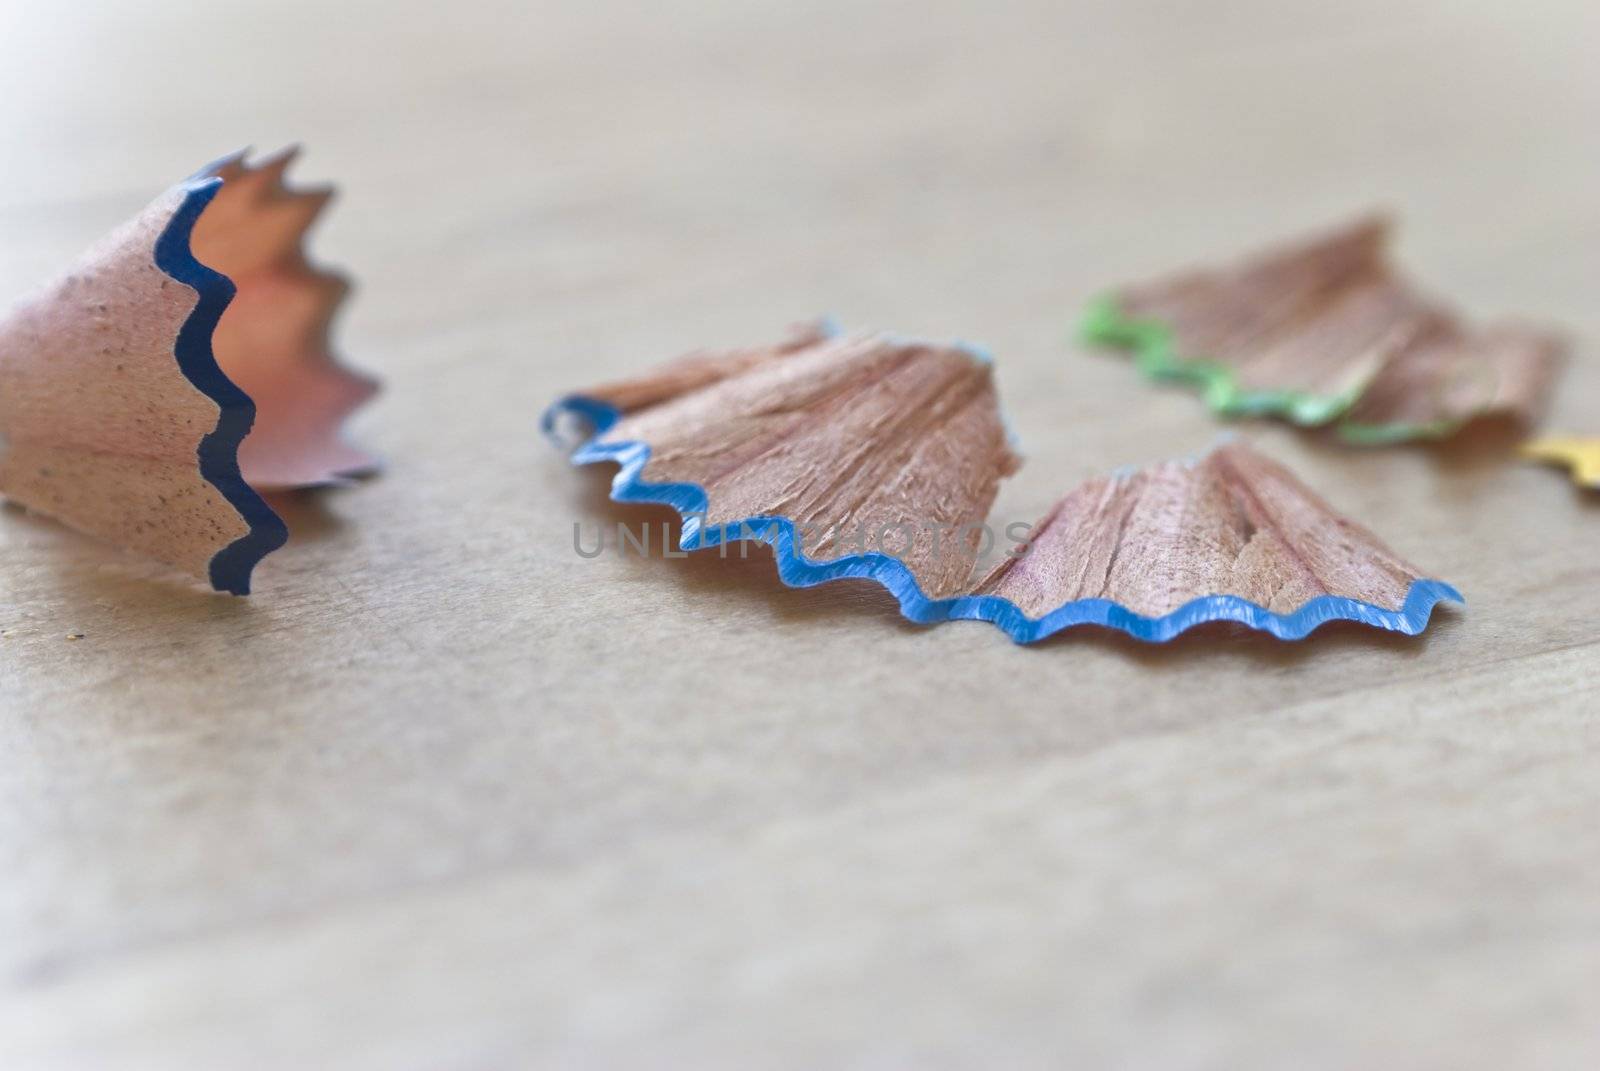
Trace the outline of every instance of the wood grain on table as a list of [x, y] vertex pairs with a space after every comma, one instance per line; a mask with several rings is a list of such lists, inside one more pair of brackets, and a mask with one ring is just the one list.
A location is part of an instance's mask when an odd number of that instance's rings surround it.
[[1110, 285], [1252, 247], [1378, 205], [1401, 219], [1400, 262], [1474, 316], [1516, 311], [1564, 325], [1579, 342], [1549, 429], [1600, 433], [1599, 9], [1588, 3], [1117, 4], [882, 0], [686, 3], [106, 3], [10, 5], [0, 21], [0, 291], [20, 297], [172, 181], [232, 148], [305, 143], [299, 175], [343, 188], [312, 249], [361, 283], [339, 327], [344, 354], [387, 385], [353, 430], [388, 463], [377, 480], [281, 503], [294, 538], [260, 568], [249, 600], [215, 596], [11, 507], [0, 513], [0, 1063], [18, 1068], [993, 1067], [1588, 1068], [1600, 1059], [1600, 501], [1482, 434], [1447, 449], [1348, 450], [1270, 423], [1234, 427], [1466, 598], [1415, 640], [1338, 625], [1297, 646], [1216, 628], [1158, 648], [1082, 629], [1027, 650], [982, 623], [915, 628], [871, 587], [782, 588], [769, 559], [578, 557], [572, 527], [662, 515], [609, 505], [602, 474], [573, 471], [536, 433], [537, 414], [554, 396], [698, 346], [756, 343], [809, 316], [985, 344], [1027, 463], [1003, 488], [996, 515], [1026, 521], [1091, 473], [1205, 449], [1222, 430], [1190, 392], [1143, 383], [1126, 360], [1070, 341], [1082, 303]]

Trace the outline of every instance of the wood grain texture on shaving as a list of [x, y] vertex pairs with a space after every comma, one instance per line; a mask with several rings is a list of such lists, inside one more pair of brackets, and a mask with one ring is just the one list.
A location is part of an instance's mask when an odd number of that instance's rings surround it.
[[1301, 423], [1323, 423], [1340, 417], [1350, 438], [1383, 440], [1445, 435], [1481, 415], [1503, 415], [1532, 425], [1561, 365], [1562, 340], [1549, 331], [1515, 323], [1475, 329], [1447, 306], [1417, 292], [1387, 260], [1390, 226], [1380, 217], [1364, 217], [1342, 227], [1264, 251], [1222, 268], [1189, 271], [1114, 292], [1113, 299], [1122, 316], [1159, 326], [1167, 333], [1169, 372], [1196, 374], [1210, 384], [1212, 405], [1230, 412], [1285, 412]]
[[1505, 416], [1531, 426], [1541, 417], [1550, 387], [1564, 362], [1565, 342], [1552, 331], [1517, 322], [1495, 323], [1476, 333], [1446, 322], [1422, 336], [1382, 369], [1344, 418], [1351, 428], [1447, 429], [1483, 415]]
[[837, 332], [825, 321], [818, 320], [794, 325], [785, 338], [776, 344], [728, 350], [705, 350], [693, 352], [667, 362], [641, 375], [587, 389], [581, 394], [614, 406], [620, 413], [631, 413], [705, 387], [779, 358], [795, 354], [825, 342]]
[[1387, 221], [1372, 217], [1221, 268], [1193, 270], [1120, 290], [1114, 296], [1127, 316], [1158, 321], [1169, 330], [1177, 358], [1202, 360], [1228, 369], [1236, 385], [1246, 390], [1335, 395], [1359, 389], [1404, 340], [1407, 323], [1426, 309], [1388, 278], [1382, 259], [1389, 228]]
[[185, 198], [181, 187], [161, 195], [141, 214], [93, 247], [62, 280], [21, 304], [0, 325], [0, 432], [8, 442], [0, 464], [0, 492], [18, 503], [47, 514], [87, 534], [142, 553], [197, 576], [204, 576], [214, 554], [250, 531], [244, 519], [198, 469], [196, 444], [218, 424], [219, 406], [186, 378], [174, 357], [174, 340], [197, 303], [197, 293], [157, 268], [152, 251]]
[[1031, 617], [1038, 617], [1079, 599], [1109, 599], [1149, 618], [1164, 615], [1195, 599], [1213, 595], [1238, 596], [1278, 614], [1290, 614], [1319, 596], [1345, 597], [1394, 611], [1402, 607], [1412, 583], [1424, 575], [1393, 553], [1372, 533], [1337, 512], [1283, 467], [1245, 445], [1234, 442], [1194, 462], [1168, 461], [1135, 472], [1089, 480], [1068, 494], [1034, 528], [1026, 554], [1003, 561], [979, 584], [976, 593], [1008, 598]]
[[693, 483], [704, 489], [709, 502], [708, 525], [723, 525], [753, 517], [782, 516], [795, 522], [807, 557], [824, 561], [868, 550], [885, 550], [905, 563], [930, 599], [958, 594], [968, 586], [984, 523], [1002, 478], [1015, 470], [1018, 461], [1009, 448], [989, 365], [965, 349], [875, 335], [822, 339], [779, 360], [756, 361], [747, 371], [625, 417], [600, 438], [603, 443], [644, 442], [652, 452], [643, 477], [651, 483]]

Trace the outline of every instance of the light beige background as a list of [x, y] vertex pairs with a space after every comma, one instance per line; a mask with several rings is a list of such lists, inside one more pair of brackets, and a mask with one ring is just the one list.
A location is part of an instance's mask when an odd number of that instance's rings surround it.
[[[986, 343], [998, 356], [1001, 392], [1030, 461], [1001, 495], [1000, 515], [1027, 520], [1088, 473], [1204, 448], [1218, 431], [1190, 394], [1143, 385], [1125, 362], [1065, 341], [1081, 301], [1101, 287], [1386, 204], [1403, 219], [1401, 256], [1420, 278], [1477, 314], [1524, 310], [1600, 336], [1600, 20], [1592, 3], [1091, 4], [859, 0], [824, 3], [167, 3], [8, 5], [0, 29], [0, 290], [19, 295], [172, 180], [239, 144], [307, 143], [302, 175], [344, 187], [315, 249], [363, 283], [341, 327], [346, 353], [388, 384], [356, 431], [389, 461], [381, 479], [291, 506], [294, 543], [264, 563], [252, 599], [211, 597], [12, 508], [0, 522], [0, 1067], [18, 1068], [1001, 1067], [1590, 1068], [1600, 1062], [1600, 502], [1480, 441], [1465, 450], [1350, 453], [1271, 426], [1243, 430], [1470, 600], [1415, 641], [1340, 627], [1294, 647], [1220, 630], [1154, 649], [1086, 631], [1023, 650], [983, 624], [912, 628], [870, 589], [783, 590], [766, 562], [578, 560], [571, 524], [629, 517], [536, 437], [536, 415], [555, 394], [697, 345], [763, 340], [803, 315]], [[1600, 373], [1588, 340], [1558, 405], [1557, 424], [1600, 432]]]

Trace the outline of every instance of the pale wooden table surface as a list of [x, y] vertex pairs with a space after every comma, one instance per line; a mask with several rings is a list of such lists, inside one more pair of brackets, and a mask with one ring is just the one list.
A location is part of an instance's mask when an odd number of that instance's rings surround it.
[[1029, 462], [1001, 495], [1000, 515], [1030, 520], [1065, 487], [1100, 469], [1204, 449], [1218, 431], [1189, 394], [1146, 387], [1126, 363], [1065, 341], [1082, 300], [1105, 285], [1387, 204], [1403, 219], [1401, 256], [1419, 278], [1478, 313], [1521, 311], [1565, 322], [1584, 342], [1556, 422], [1600, 431], [1600, 75], [1593, 3], [1106, 4], [905, 2], [624, 4], [166, 3], [10, 5], [0, 30], [0, 284], [19, 295], [172, 180], [239, 144], [307, 143], [301, 177], [343, 184], [315, 250], [363, 283], [343, 323], [344, 351], [388, 385], [356, 430], [389, 460], [384, 477], [293, 508], [294, 542], [259, 569], [252, 599], [212, 598], [11, 508], [0, 525], [0, 1067], [192, 1068], [811, 1067], [1594, 1068], [1600, 1054], [1600, 501], [1492, 450], [1347, 453], [1268, 425], [1243, 430], [1471, 601], [1413, 641], [1341, 627], [1298, 647], [1217, 631], [1154, 650], [1086, 631], [1023, 650], [983, 624], [914, 629], [870, 590], [783, 590], [769, 563], [576, 558], [571, 524], [626, 516], [536, 437], [537, 412], [557, 393], [697, 345], [762, 340], [803, 315], [987, 343]]

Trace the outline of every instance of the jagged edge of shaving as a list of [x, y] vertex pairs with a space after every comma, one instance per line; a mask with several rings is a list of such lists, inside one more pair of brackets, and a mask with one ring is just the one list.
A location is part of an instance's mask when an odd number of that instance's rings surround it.
[[692, 483], [654, 484], [640, 478], [652, 454], [647, 443], [631, 440], [602, 444], [598, 440], [621, 416], [614, 406], [576, 394], [558, 400], [544, 414], [540, 426], [553, 439], [557, 420], [567, 414], [589, 423], [591, 435], [570, 457], [574, 466], [609, 461], [620, 465], [609, 492], [611, 500], [622, 503], [657, 503], [675, 508], [682, 523], [679, 548], [689, 552], [747, 539], [772, 545], [780, 579], [790, 587], [808, 587], [839, 579], [862, 578], [877, 581], [897, 599], [902, 615], [913, 622], [927, 624], [959, 619], [989, 621], [1020, 644], [1032, 643], [1074, 625], [1096, 625], [1116, 629], [1144, 642], [1162, 643], [1201, 623], [1234, 621], [1284, 640], [1299, 640], [1329, 621], [1347, 620], [1412, 636], [1425, 630], [1434, 606], [1441, 601], [1465, 602], [1454, 586], [1432, 579], [1414, 579], [1401, 610], [1389, 610], [1363, 601], [1328, 595], [1315, 597], [1291, 614], [1281, 615], [1236, 595], [1201, 596], [1160, 617], [1147, 617], [1109, 599], [1083, 599], [1066, 603], [1038, 619], [1029, 618], [1016, 604], [1000, 596], [964, 596], [935, 600], [924, 596], [910, 570], [896, 558], [876, 551], [825, 561], [811, 560], [798, 549], [793, 521], [783, 517], [753, 517], [712, 528], [703, 525], [710, 501], [703, 487]]
[[[295, 236], [299, 265], [310, 277], [338, 284], [341, 293], [330, 303], [321, 339], [324, 370], [335, 377], [357, 386], [363, 393], [339, 414], [333, 436], [347, 448], [362, 455], [365, 459], [344, 468], [329, 469], [327, 479], [298, 487], [326, 486], [377, 474], [383, 466], [382, 460], [368, 449], [349, 440], [346, 426], [355, 414], [382, 391], [382, 383], [376, 375], [349, 365], [333, 345], [334, 330], [355, 285], [345, 270], [330, 267], [313, 258], [310, 251], [311, 231], [317, 224], [317, 216]], [[302, 148], [297, 142], [262, 157], [253, 167], [247, 162], [251, 150], [247, 148], [213, 163], [207, 170], [213, 172], [230, 163], [238, 163], [249, 172], [258, 172], [283, 162], [286, 166], [297, 161]], [[278, 173], [275, 183], [277, 193], [292, 198], [325, 196], [331, 199], [339, 194], [331, 184], [311, 187], [290, 184], [285, 170]]]
[[211, 557], [209, 579], [214, 588], [237, 595], [249, 594], [251, 574], [258, 561], [287, 542], [288, 532], [283, 521], [241, 476], [237, 450], [256, 419], [254, 402], [222, 372], [213, 353], [212, 340], [221, 316], [236, 294], [230, 278], [203, 265], [192, 252], [190, 241], [197, 220], [222, 186], [222, 179], [202, 171], [180, 186], [184, 197], [154, 246], [154, 262], [163, 273], [198, 293], [197, 303], [177, 333], [173, 354], [185, 378], [220, 407], [216, 427], [198, 443], [197, 456], [200, 473], [244, 519], [250, 530]]
[[[353, 284], [345, 272], [313, 260], [309, 251], [310, 232], [317, 222], [313, 220], [296, 234], [296, 254], [299, 266], [309, 277], [336, 283], [341, 289], [339, 295], [330, 303], [321, 338], [323, 358], [321, 368], [332, 376], [360, 387], [362, 395], [344, 408], [335, 421], [334, 438], [342, 445], [363, 456], [364, 460], [343, 468], [327, 469], [325, 477], [311, 482], [292, 485], [267, 485], [269, 490], [286, 490], [340, 485], [352, 480], [374, 475], [382, 469], [382, 460], [366, 448], [352, 443], [347, 436], [346, 426], [352, 416], [382, 391], [382, 384], [376, 375], [347, 365], [332, 345], [333, 326], [350, 296]], [[330, 185], [308, 188], [291, 185], [286, 176], [286, 166], [297, 161], [302, 147], [297, 143], [292, 143], [261, 158], [253, 166], [248, 160], [254, 149], [247, 147], [218, 158], [199, 171], [193, 178], [221, 177], [218, 173], [225, 168], [238, 165], [246, 176], [277, 166], [281, 168], [275, 178], [276, 193], [291, 198], [325, 196], [331, 199], [338, 191]]]

